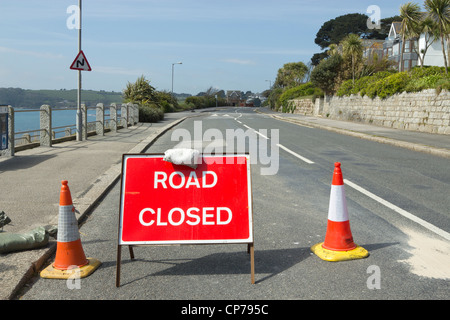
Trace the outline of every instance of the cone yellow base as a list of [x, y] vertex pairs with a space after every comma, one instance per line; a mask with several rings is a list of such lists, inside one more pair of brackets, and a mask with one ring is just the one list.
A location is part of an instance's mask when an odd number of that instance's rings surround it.
[[[89, 262], [88, 264], [76, 269], [63, 270], [55, 269], [52, 264], [43, 270], [42, 270], [40, 274], [41, 278], [54, 279], [67, 279], [72, 278], [76, 275], [80, 278], [86, 277], [93, 273], [101, 264], [101, 262], [94, 258], [87, 258]], [[74, 271], [77, 270], [77, 273]]]
[[365, 249], [357, 245], [357, 247], [351, 250], [347, 251], [334, 251], [326, 249], [322, 247], [323, 242], [311, 246], [311, 251], [317, 255], [320, 259], [327, 261], [333, 261], [331, 262], [351, 260], [366, 258], [370, 253]]

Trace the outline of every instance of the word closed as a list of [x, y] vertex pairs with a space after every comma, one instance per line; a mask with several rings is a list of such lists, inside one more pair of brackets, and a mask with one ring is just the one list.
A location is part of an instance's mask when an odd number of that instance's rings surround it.
[[[252, 214], [250, 168], [249, 158], [245, 155], [237, 155], [205, 156], [196, 169], [164, 161], [161, 155], [124, 155], [122, 166], [121, 210], [119, 229], [119, 240], [121, 245], [175, 243], [253, 243], [252, 224]], [[231, 164], [226, 161], [228, 156], [238, 158]]]

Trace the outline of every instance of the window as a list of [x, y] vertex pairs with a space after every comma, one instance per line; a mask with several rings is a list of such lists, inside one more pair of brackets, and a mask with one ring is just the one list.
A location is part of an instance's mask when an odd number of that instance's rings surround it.
[[408, 53], [410, 52], [410, 43], [412, 42], [408, 41], [405, 41], [405, 51], [403, 52]]

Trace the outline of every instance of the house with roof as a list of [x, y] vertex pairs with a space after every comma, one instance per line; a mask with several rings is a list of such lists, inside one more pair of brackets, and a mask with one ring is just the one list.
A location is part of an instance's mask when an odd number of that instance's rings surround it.
[[375, 59], [379, 59], [384, 56], [383, 55], [383, 48], [384, 40], [368, 39], [362, 39], [362, 43], [364, 48], [363, 53], [363, 57], [369, 60]]
[[[398, 70], [401, 70], [400, 61], [400, 53], [402, 49], [401, 22], [392, 22], [389, 34], [383, 44], [383, 56], [387, 56], [389, 61], [394, 61], [396, 66]], [[403, 55], [403, 60], [404, 68], [403, 70], [407, 71], [418, 65], [418, 56], [414, 49], [417, 41], [416, 39], [405, 40], [405, 49]]]
[[228, 105], [233, 106], [239, 106], [246, 101], [244, 100], [243, 100], [241, 95], [241, 91], [237, 90], [228, 90], [226, 94], [227, 101]]
[[[440, 39], [435, 39], [428, 34], [421, 34], [419, 37], [405, 40], [405, 49], [403, 55], [404, 71], [410, 71], [413, 67], [421, 65], [423, 56], [424, 58], [423, 65], [432, 66], [437, 66], [444, 67], [444, 61]], [[383, 43], [383, 56], [389, 58], [387, 59], [394, 62], [398, 70], [401, 70], [400, 61], [400, 54], [402, 47], [401, 22], [393, 22], [391, 25], [390, 31], [388, 36]], [[446, 41], [444, 46], [447, 48]]]

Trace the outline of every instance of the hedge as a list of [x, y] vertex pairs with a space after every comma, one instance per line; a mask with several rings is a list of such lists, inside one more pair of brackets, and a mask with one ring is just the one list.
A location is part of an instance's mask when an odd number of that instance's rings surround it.
[[141, 105], [143, 106], [139, 106], [139, 122], [146, 122], [155, 123], [159, 121], [164, 119], [164, 111], [156, 106], [157, 105]]
[[385, 71], [377, 73], [373, 75], [360, 78], [353, 84], [353, 80], [348, 80], [342, 83], [336, 94], [338, 96], [348, 96], [352, 94], [359, 94], [362, 96], [366, 95], [372, 99], [376, 97], [383, 99], [387, 97], [404, 91], [409, 92], [419, 92], [423, 90], [435, 88], [438, 94], [443, 89], [448, 89], [450, 86], [450, 78], [446, 75], [443, 67], [416, 67], [408, 72], [401, 72], [393, 73]]

